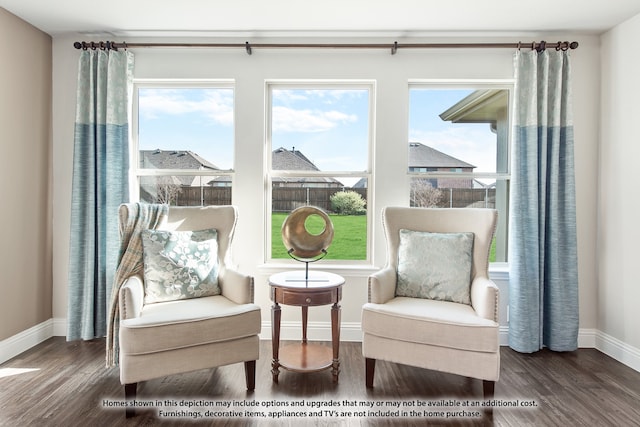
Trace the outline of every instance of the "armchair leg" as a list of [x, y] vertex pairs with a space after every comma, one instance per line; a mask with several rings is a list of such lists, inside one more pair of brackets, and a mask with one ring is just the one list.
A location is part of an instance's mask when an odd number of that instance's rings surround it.
[[252, 391], [255, 389], [255, 383], [256, 363], [255, 359], [252, 361], [248, 361], [244, 362], [246, 383], [247, 390]]
[[370, 358], [365, 358], [365, 367], [366, 387], [369, 388], [373, 388], [373, 383], [375, 368], [376, 359]]
[[[137, 387], [137, 383], [124, 384], [125, 394], [125, 401], [128, 402], [132, 401], [136, 399]], [[125, 409], [126, 418], [131, 418], [135, 416], [135, 408], [127, 406]]]
[[[495, 386], [495, 381], [483, 380], [483, 393], [485, 402], [494, 398]], [[488, 422], [493, 422], [493, 406], [487, 406], [485, 409], [485, 415]]]
[[494, 395], [495, 387], [495, 381], [483, 380], [483, 389], [484, 399], [487, 400], [493, 399]]

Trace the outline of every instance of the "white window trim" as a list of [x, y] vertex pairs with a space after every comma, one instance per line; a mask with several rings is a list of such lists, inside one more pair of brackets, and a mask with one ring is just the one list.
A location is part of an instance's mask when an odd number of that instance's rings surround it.
[[[487, 173], [467, 172], [458, 173], [433, 171], [429, 172], [408, 172], [408, 162], [406, 169], [409, 183], [414, 177], [441, 178], [451, 178], [492, 179], [510, 184], [511, 180], [511, 160], [513, 138], [512, 129], [515, 79], [409, 79], [407, 91], [419, 88], [430, 89], [503, 89], [508, 91], [508, 136], [507, 140], [505, 164], [506, 172]], [[505, 252], [506, 262], [500, 261], [491, 263], [491, 267], [501, 270], [508, 266], [508, 225], [510, 206], [508, 201], [505, 208], [506, 214], [498, 215], [498, 231], [496, 238], [500, 240]], [[507, 201], [509, 197], [509, 185], [505, 188]]]
[[[306, 79], [272, 79], [265, 82], [264, 170], [265, 204], [264, 212], [265, 216], [264, 263], [260, 268], [264, 271], [270, 271], [282, 269], [290, 269], [292, 265], [300, 265], [297, 261], [290, 259], [271, 258], [272, 237], [271, 233], [272, 215], [272, 178], [289, 176], [302, 177], [354, 177], [367, 179], [367, 231], [366, 256], [365, 260], [322, 260], [322, 268], [340, 270], [346, 274], [350, 272], [359, 275], [367, 275], [374, 271], [373, 266], [373, 224], [375, 219], [373, 197], [374, 173], [373, 169], [375, 146], [375, 124], [376, 80], [350, 79], [336, 79], [328, 80]], [[272, 158], [271, 154], [273, 149], [271, 137], [272, 113], [272, 88], [287, 89], [331, 90], [336, 89], [367, 89], [369, 94], [368, 131], [369, 136], [367, 169], [361, 172], [346, 171], [272, 171], [271, 166]]]
[[[215, 171], [207, 170], [161, 169], [145, 169], [140, 167], [138, 132], [139, 132], [139, 88], [177, 88], [181, 89], [192, 88], [232, 89], [235, 98], [235, 80], [229, 79], [139, 79], [133, 78], [133, 85], [131, 111], [131, 131], [129, 137], [129, 200], [138, 202], [140, 198], [140, 177], [149, 176], [231, 176], [231, 189], [235, 179], [235, 168]], [[233, 144], [233, 158], [235, 158], [236, 144], [234, 131]], [[234, 100], [234, 121], [235, 117], [235, 99]]]

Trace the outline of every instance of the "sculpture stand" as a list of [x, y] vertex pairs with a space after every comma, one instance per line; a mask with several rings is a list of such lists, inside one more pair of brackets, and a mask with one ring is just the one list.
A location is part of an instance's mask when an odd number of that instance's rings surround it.
[[328, 253], [326, 249], [322, 249], [322, 255], [316, 258], [300, 258], [293, 255], [293, 251], [296, 249], [292, 248], [287, 251], [288, 255], [293, 259], [300, 262], [304, 262], [305, 264], [305, 281], [308, 282], [309, 280], [309, 263], [316, 262], [324, 258], [327, 254]]

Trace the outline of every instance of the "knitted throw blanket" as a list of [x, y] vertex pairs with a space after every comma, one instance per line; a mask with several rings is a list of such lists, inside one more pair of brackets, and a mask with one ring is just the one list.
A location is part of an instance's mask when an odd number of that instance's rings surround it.
[[168, 217], [168, 206], [163, 204], [132, 203], [121, 205], [119, 211], [120, 245], [118, 263], [112, 288], [108, 321], [107, 326], [106, 355], [106, 367], [112, 367], [118, 365], [119, 345], [118, 339], [119, 331], [119, 296], [120, 288], [129, 277], [143, 272], [143, 253], [141, 232], [146, 229], [154, 229]]

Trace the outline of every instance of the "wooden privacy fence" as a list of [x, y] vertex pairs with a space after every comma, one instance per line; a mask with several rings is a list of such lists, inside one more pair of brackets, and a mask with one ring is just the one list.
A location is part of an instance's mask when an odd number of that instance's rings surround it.
[[[289, 212], [298, 207], [307, 205], [316, 206], [326, 211], [331, 212], [331, 207], [330, 197], [334, 194], [343, 191], [341, 188], [319, 188], [311, 187], [303, 188], [281, 187], [276, 187], [272, 189], [272, 212]], [[358, 188], [356, 189], [346, 189], [345, 191], [354, 191], [359, 194], [366, 200], [367, 188]]]
[[232, 202], [232, 187], [204, 187], [181, 187], [181, 191], [177, 194], [176, 205], [181, 206], [195, 206], [218, 205], [230, 205]]
[[[334, 193], [344, 191], [340, 188], [307, 188], [277, 187], [272, 189], [272, 212], [289, 212], [298, 207], [308, 205], [316, 206], [331, 213], [331, 205], [330, 198]], [[495, 208], [495, 188], [466, 189], [462, 188], [440, 188], [441, 194], [436, 207], [472, 207]], [[181, 206], [223, 205], [232, 204], [231, 194], [233, 190], [229, 187], [184, 187], [180, 188], [171, 204]], [[143, 201], [152, 202], [159, 202], [148, 193], [142, 190], [141, 197]], [[366, 200], [368, 189], [362, 188], [344, 190], [349, 191], [355, 191]]]

